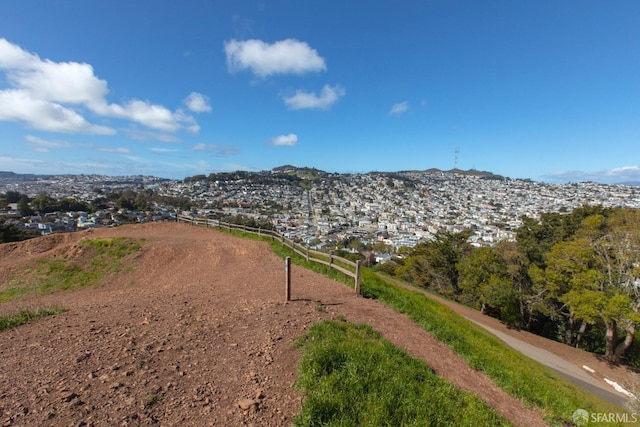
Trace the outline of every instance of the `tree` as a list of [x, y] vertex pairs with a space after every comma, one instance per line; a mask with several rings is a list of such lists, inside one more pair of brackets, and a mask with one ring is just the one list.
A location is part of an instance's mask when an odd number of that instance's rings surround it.
[[36, 237], [40, 235], [37, 231], [28, 231], [22, 230], [16, 226], [12, 224], [0, 224], [0, 243], [5, 243], [25, 240], [31, 238]]
[[[595, 214], [584, 218], [571, 239], [555, 244], [546, 256], [546, 265], [544, 269], [536, 266], [529, 271], [533, 280], [547, 291], [545, 298], [552, 312], [565, 319], [564, 341], [569, 344], [578, 345], [587, 325], [601, 321], [604, 325], [605, 358], [617, 364], [632, 344], [640, 317], [640, 211], [632, 209], [618, 209], [613, 211]], [[621, 331], [625, 333], [624, 339], [619, 341], [618, 336]], [[575, 327], [580, 322], [580, 329], [576, 332]]]
[[584, 219], [589, 216], [608, 212], [600, 206], [584, 206], [573, 210], [570, 215], [565, 215], [558, 213], [542, 213], [539, 221], [527, 217], [523, 217], [523, 225], [519, 227], [516, 233], [516, 240], [521, 251], [526, 255], [530, 262], [540, 267], [544, 268], [545, 256], [556, 243], [570, 239], [575, 233]]
[[[559, 242], [552, 247], [547, 256], [546, 267], [543, 271], [536, 266], [529, 270], [534, 283], [545, 290], [544, 297], [545, 305], [540, 307], [545, 313], [560, 323], [564, 332], [562, 339], [567, 345], [576, 345], [580, 340], [588, 324], [594, 321], [593, 316], [587, 313], [586, 307], [583, 307], [584, 297], [590, 290], [597, 289], [601, 277], [595, 263], [595, 253], [588, 239], [582, 238], [577, 238], [572, 240]], [[583, 323], [578, 326], [579, 321]]]
[[527, 257], [520, 249], [517, 243], [503, 240], [496, 245], [495, 249], [502, 259], [506, 268], [506, 274], [510, 279], [513, 288], [517, 296], [519, 316], [519, 326], [531, 331], [532, 323], [537, 318], [537, 312], [536, 308], [542, 299], [542, 294], [539, 290], [535, 293], [531, 279], [528, 274], [530, 263]]
[[50, 213], [48, 212], [53, 212], [59, 209], [57, 201], [46, 193], [42, 193], [35, 196], [31, 202], [33, 209], [41, 214]]
[[[605, 225], [592, 231], [593, 227], [588, 229], [595, 238], [594, 245], [601, 267], [604, 280], [603, 289], [608, 298], [604, 306], [602, 315], [607, 327], [606, 336], [606, 348], [605, 357], [617, 364], [632, 344], [640, 317], [640, 210], [627, 208], [615, 210], [609, 217]], [[618, 329], [620, 325], [626, 334], [625, 339], [618, 344]], [[599, 237], [597, 231], [605, 231]], [[586, 227], [592, 225], [587, 222]]]
[[23, 196], [18, 202], [18, 210], [19, 214], [23, 217], [30, 216], [34, 214], [34, 212], [29, 203], [29, 199], [27, 196]]
[[7, 204], [14, 203], [18, 203], [23, 196], [23, 195], [17, 192], [13, 191], [7, 191], [4, 196]]
[[75, 199], [71, 198], [63, 198], [58, 201], [58, 206], [60, 210], [65, 212], [76, 211], [81, 211], [85, 212], [90, 211], [89, 205], [85, 202], [79, 201]]
[[501, 255], [495, 248], [483, 247], [474, 250], [458, 264], [459, 276], [459, 285], [461, 292], [459, 300], [480, 309], [484, 313], [496, 317], [510, 325], [520, 326], [521, 320], [519, 313], [519, 305], [518, 294], [514, 286], [507, 264]]
[[457, 266], [464, 256], [468, 254], [472, 248], [468, 240], [472, 233], [469, 229], [456, 233], [442, 231], [437, 233], [432, 240], [415, 246], [408, 256], [404, 265], [398, 268], [398, 274], [408, 280], [425, 287], [431, 287], [442, 293], [456, 295], [460, 293], [458, 282], [458, 273]]

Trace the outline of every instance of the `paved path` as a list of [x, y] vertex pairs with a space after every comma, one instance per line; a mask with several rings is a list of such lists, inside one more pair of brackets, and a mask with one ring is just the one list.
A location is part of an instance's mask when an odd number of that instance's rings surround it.
[[[489, 320], [494, 320], [465, 306], [452, 302], [421, 289], [409, 285], [384, 275], [378, 275], [383, 279], [391, 281], [397, 285], [413, 291], [422, 293], [429, 298], [446, 305], [465, 318], [484, 328], [511, 347], [534, 360], [552, 369], [578, 386], [603, 399], [623, 408], [627, 398], [624, 394], [615, 391], [607, 384], [595, 378], [580, 367], [538, 346], [531, 344], [499, 330], [489, 325]], [[470, 316], [472, 310], [476, 315]]]
[[473, 319], [467, 318], [486, 329], [511, 347], [534, 360], [553, 369], [561, 375], [580, 387], [618, 406], [623, 407], [627, 397], [619, 393], [610, 391], [608, 387], [590, 375], [584, 370], [548, 351], [518, 339], [495, 329]]

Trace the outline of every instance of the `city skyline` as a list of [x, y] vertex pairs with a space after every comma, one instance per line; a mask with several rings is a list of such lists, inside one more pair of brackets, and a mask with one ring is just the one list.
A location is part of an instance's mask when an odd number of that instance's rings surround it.
[[217, 2], [189, 1], [179, 4], [153, 1], [92, 3], [72, 0], [60, 4], [8, 1], [0, 20], [0, 169], [19, 173], [64, 174], [149, 175], [178, 179], [188, 176], [237, 170], [260, 171], [288, 164], [342, 173], [460, 168], [488, 171], [505, 176], [551, 182], [590, 181], [609, 183], [640, 181], [640, 84], [636, 74], [640, 64], [640, 4], [623, 0], [613, 8], [593, 2], [515, 4], [503, 0], [482, 5], [475, 2], [404, 1], [386, 5], [363, 2]]

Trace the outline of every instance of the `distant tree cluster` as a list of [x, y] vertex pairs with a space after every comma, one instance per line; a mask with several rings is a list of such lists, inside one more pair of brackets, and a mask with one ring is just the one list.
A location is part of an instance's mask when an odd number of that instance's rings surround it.
[[23, 217], [33, 215], [37, 213], [42, 215], [53, 212], [83, 212], [92, 213], [98, 210], [111, 208], [141, 211], [149, 211], [152, 204], [162, 204], [184, 210], [188, 210], [198, 205], [189, 198], [160, 195], [149, 189], [141, 191], [127, 190], [120, 192], [114, 192], [97, 197], [89, 202], [81, 201], [68, 197], [56, 199], [45, 193], [40, 194], [32, 198], [20, 193], [9, 191], [5, 194], [0, 196], [0, 206], [5, 206], [12, 203], [17, 203], [19, 215]]
[[380, 267], [384, 271], [441, 293], [493, 316], [514, 327], [521, 328], [586, 350], [603, 354], [611, 362], [630, 361], [637, 358], [636, 328], [640, 322], [640, 209], [604, 209], [600, 207], [583, 207], [568, 214], [544, 213], [539, 221], [527, 218], [517, 232], [517, 242], [501, 242], [494, 247], [473, 248], [468, 241], [470, 230], [457, 233], [441, 232], [431, 241], [420, 244], [409, 250], [406, 258], [398, 258]]
[[15, 225], [11, 224], [0, 224], [0, 244], [5, 243], [20, 241], [26, 240], [31, 238], [40, 236], [40, 233], [36, 230], [25, 230], [20, 228]]
[[216, 183], [223, 186], [228, 183], [232, 183], [240, 181], [247, 183], [258, 185], [286, 185], [303, 187], [304, 188], [309, 187], [309, 183], [315, 181], [328, 178], [328, 173], [312, 168], [296, 168], [292, 166], [284, 166], [279, 168], [274, 168], [273, 173], [270, 171], [254, 172], [242, 171], [212, 173], [207, 176], [202, 174], [184, 178], [183, 182], [192, 184], [200, 182]]
[[223, 220], [232, 224], [240, 225], [253, 228], [267, 230], [274, 230], [273, 224], [268, 220], [256, 220], [255, 218], [245, 215], [239, 214]]

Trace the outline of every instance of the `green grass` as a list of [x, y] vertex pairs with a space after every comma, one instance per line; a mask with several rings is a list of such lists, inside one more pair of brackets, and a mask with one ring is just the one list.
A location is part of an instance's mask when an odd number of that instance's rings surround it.
[[446, 306], [419, 293], [396, 286], [385, 281], [366, 268], [362, 273], [361, 288], [364, 296], [377, 299], [409, 317], [438, 340], [447, 344], [476, 370], [484, 372], [504, 391], [528, 404], [542, 409], [546, 413], [545, 420], [554, 426], [572, 422], [572, 413], [579, 408], [592, 412], [608, 413], [623, 411], [616, 406], [608, 403], [577, 387], [548, 368], [515, 351], [480, 327], [465, 319]]
[[369, 325], [355, 325], [330, 321], [325, 321], [313, 326], [305, 337], [297, 342], [303, 353], [297, 386], [304, 390], [305, 398], [301, 412], [294, 420], [294, 426], [470, 426], [485, 425], [498, 426], [510, 424], [483, 401], [474, 395], [460, 390], [434, 373], [423, 361], [412, 358], [405, 352], [383, 339]]
[[12, 328], [49, 316], [68, 311], [66, 308], [40, 308], [36, 309], [25, 309], [16, 314], [0, 316], [0, 331], [6, 330]]
[[[305, 257], [293, 252], [289, 247], [283, 245], [281, 241], [277, 240], [272, 240], [271, 236], [259, 236], [253, 233], [234, 230], [229, 231], [224, 227], [221, 232], [235, 236], [268, 243], [275, 254], [282, 258], [291, 257], [293, 263], [307, 269], [323, 275], [329, 278], [343, 283], [353, 288], [354, 286], [354, 279], [326, 265], [309, 261], [308, 263]], [[348, 269], [355, 270], [355, 267], [339, 264], [338, 265]], [[334, 262], [338, 263], [335, 259]]]
[[78, 246], [79, 255], [74, 259], [50, 259], [40, 260], [34, 268], [25, 271], [18, 277], [9, 282], [7, 286], [0, 292], [0, 302], [7, 301], [22, 295], [35, 292], [46, 293], [51, 293], [62, 290], [66, 290], [95, 285], [106, 275], [120, 273], [122, 266], [121, 260], [128, 255], [138, 251], [144, 241], [119, 237], [121, 238], [83, 240]]
[[157, 393], [153, 393], [146, 396], [145, 395], [144, 402], [144, 409], [147, 410], [151, 409], [151, 408], [157, 404], [162, 401], [163, 397], [161, 394]]

